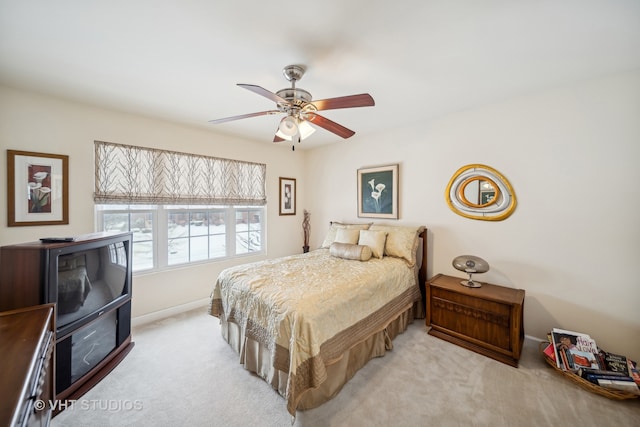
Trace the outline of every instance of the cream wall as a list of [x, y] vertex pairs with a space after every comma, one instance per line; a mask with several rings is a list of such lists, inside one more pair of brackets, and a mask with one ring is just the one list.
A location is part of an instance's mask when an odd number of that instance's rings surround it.
[[[452, 258], [463, 253], [477, 255], [489, 261], [492, 270], [475, 278], [498, 284], [525, 289], [525, 334], [542, 338], [553, 326], [590, 333], [603, 348], [640, 359], [640, 284], [637, 277], [640, 254], [640, 193], [637, 188], [640, 178], [640, 71], [595, 80], [453, 114], [439, 119], [400, 128], [386, 134], [355, 137], [347, 142], [316, 149], [307, 154], [306, 187], [312, 219], [312, 247], [319, 247], [329, 220], [356, 220], [356, 172], [358, 168], [395, 163], [400, 164], [400, 219], [397, 224], [423, 224], [430, 229], [430, 276], [439, 273], [461, 275], [451, 265]], [[504, 174], [513, 186], [518, 200], [516, 211], [509, 219], [497, 222], [471, 220], [454, 214], [445, 203], [444, 194], [448, 181], [459, 167], [473, 163], [482, 163], [493, 167]]]
[[[268, 216], [267, 220], [268, 258], [301, 251], [301, 210], [308, 207], [312, 214], [312, 248], [320, 245], [330, 220], [356, 220], [356, 172], [359, 167], [400, 163], [400, 221], [387, 221], [398, 224], [425, 224], [430, 230], [430, 276], [438, 273], [459, 274], [450, 264], [454, 256], [467, 253], [481, 256], [491, 264], [491, 270], [478, 279], [526, 290], [525, 333], [542, 338], [552, 326], [588, 332], [605, 348], [640, 359], [640, 312], [636, 307], [640, 294], [635, 264], [640, 255], [639, 192], [640, 170], [636, 165], [640, 156], [640, 71], [574, 85], [453, 114], [375, 136], [356, 134], [352, 139], [306, 152], [240, 140], [206, 131], [33, 94], [0, 86], [0, 150], [12, 149], [70, 155], [70, 224], [66, 226], [6, 227], [6, 154], [2, 154], [0, 178], [0, 245], [34, 240], [44, 236], [71, 235], [93, 231], [93, 143], [94, 139], [267, 163]], [[462, 165], [481, 162], [497, 169], [509, 179], [519, 199], [513, 216], [502, 222], [473, 221], [452, 213], [444, 201], [444, 190], [452, 174]], [[232, 262], [217, 262], [155, 274], [135, 275], [133, 316], [142, 316], [207, 298], [216, 275]], [[292, 217], [278, 215], [278, 176], [298, 179], [298, 216]], [[261, 257], [248, 257], [238, 262], [257, 260]]]
[[[94, 170], [93, 141], [98, 140], [258, 162], [267, 163], [267, 226], [268, 258], [302, 251], [301, 222], [305, 199], [302, 191], [298, 191], [297, 216], [278, 216], [279, 176], [296, 178], [299, 186], [303, 185], [304, 155], [299, 151], [294, 152], [288, 147], [277, 147], [272, 144], [253, 143], [206, 131], [123, 113], [106, 110], [12, 89], [0, 86], [0, 149], [2, 153], [0, 179], [0, 245], [31, 241], [47, 236], [70, 236], [94, 232], [93, 178]], [[6, 149], [69, 155], [69, 225], [54, 226], [7, 227], [6, 170]], [[254, 256], [234, 261], [210, 263], [153, 274], [135, 275], [133, 285], [133, 317], [142, 316], [179, 305], [201, 301], [209, 296], [214, 280], [222, 269], [230, 265], [266, 258]]]

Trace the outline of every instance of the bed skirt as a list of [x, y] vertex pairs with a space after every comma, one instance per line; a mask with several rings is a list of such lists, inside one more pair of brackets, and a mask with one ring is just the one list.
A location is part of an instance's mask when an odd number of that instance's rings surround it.
[[[399, 314], [395, 319], [367, 338], [344, 352], [341, 357], [326, 366], [327, 374], [327, 379], [320, 387], [308, 390], [302, 395], [296, 409], [303, 410], [314, 408], [332, 399], [355, 374], [362, 367], [372, 358], [384, 356], [385, 352], [393, 349], [392, 342], [396, 336], [405, 331], [414, 320], [423, 316], [421, 302], [417, 301], [414, 306]], [[271, 385], [282, 396], [286, 399], [286, 391], [288, 374], [273, 367], [270, 351], [257, 341], [243, 336], [241, 329], [236, 323], [221, 320], [221, 331], [224, 338], [240, 356], [240, 363], [248, 370], [258, 375]]]

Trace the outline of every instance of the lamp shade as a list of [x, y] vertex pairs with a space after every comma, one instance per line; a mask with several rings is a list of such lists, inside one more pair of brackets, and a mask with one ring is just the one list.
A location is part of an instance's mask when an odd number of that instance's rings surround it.
[[461, 284], [468, 287], [480, 287], [481, 283], [472, 280], [472, 274], [477, 273], [484, 273], [489, 271], [490, 267], [487, 261], [479, 257], [470, 255], [462, 255], [454, 258], [452, 264], [457, 270], [465, 272], [470, 276], [468, 280], [461, 281]]
[[[299, 136], [300, 141], [305, 139], [315, 132], [316, 129], [305, 120], [300, 120], [297, 124]], [[285, 140], [290, 141], [295, 137], [296, 133], [292, 135], [285, 134], [279, 126], [276, 135]], [[281, 126], [283, 121], [288, 118], [284, 118], [281, 122]]]
[[279, 131], [288, 137], [292, 137], [298, 133], [298, 126], [295, 118], [291, 116], [287, 116], [281, 120], [279, 127]]

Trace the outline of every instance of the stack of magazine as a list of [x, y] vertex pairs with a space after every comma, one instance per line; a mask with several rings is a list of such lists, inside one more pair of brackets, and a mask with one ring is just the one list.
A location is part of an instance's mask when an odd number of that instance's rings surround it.
[[545, 355], [554, 360], [558, 368], [566, 371], [570, 371], [588, 381], [604, 388], [622, 391], [640, 396], [640, 375], [637, 363], [622, 355], [607, 352], [598, 348], [596, 342], [587, 334], [555, 328], [549, 334], [549, 344], [544, 350]]

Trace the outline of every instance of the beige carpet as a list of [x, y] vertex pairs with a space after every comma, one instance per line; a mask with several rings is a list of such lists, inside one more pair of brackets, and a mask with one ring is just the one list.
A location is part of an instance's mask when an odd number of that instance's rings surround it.
[[[383, 357], [372, 360], [344, 387], [337, 397], [318, 408], [298, 413], [293, 426], [636, 426], [640, 425], [640, 400], [614, 401], [584, 390], [564, 379], [540, 358], [536, 342], [526, 340], [520, 367], [516, 369], [428, 335], [422, 321], [417, 321], [394, 341], [394, 349]], [[88, 426], [291, 426], [292, 420], [286, 410], [285, 401], [263, 381], [242, 368], [237, 356], [221, 337], [217, 319], [207, 315], [204, 308], [136, 328], [133, 332], [135, 348], [112, 373], [71, 407], [53, 419], [52, 427]]]

